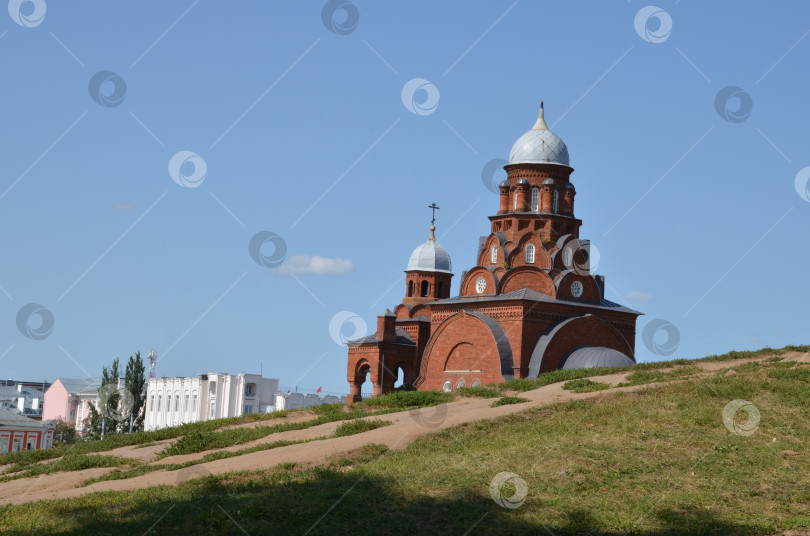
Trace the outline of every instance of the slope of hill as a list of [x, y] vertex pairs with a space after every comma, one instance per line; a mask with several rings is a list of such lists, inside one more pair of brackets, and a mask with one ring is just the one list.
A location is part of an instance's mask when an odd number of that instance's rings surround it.
[[[484, 396], [516, 395], [516, 403], [492, 407], [494, 398], [463, 397], [439, 406], [374, 416], [394, 424], [344, 437], [334, 437], [338, 422], [328, 422], [297, 432], [329, 437], [158, 472], [59, 491], [59, 499], [0, 507], [0, 532], [7, 534], [492, 534], [732, 534], [737, 535], [810, 534], [810, 462], [806, 446], [810, 437], [810, 359], [807, 347], [791, 347], [778, 351], [729, 355], [542, 385], [555, 378], [513, 382], [503, 387], [466, 393]], [[38, 478], [7, 481], [0, 488], [25, 484], [30, 490]], [[48, 497], [34, 489], [26, 499]]]

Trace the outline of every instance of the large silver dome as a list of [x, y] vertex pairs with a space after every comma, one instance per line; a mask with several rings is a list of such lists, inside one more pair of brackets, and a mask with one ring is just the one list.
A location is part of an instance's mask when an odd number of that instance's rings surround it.
[[598, 367], [614, 367], [631, 366], [636, 363], [624, 354], [616, 350], [610, 348], [585, 346], [577, 349], [569, 354], [563, 361], [559, 368], [564, 370], [589, 368]]
[[419, 271], [436, 272], [452, 273], [452, 266], [450, 257], [446, 250], [434, 239], [432, 230], [431, 235], [428, 241], [417, 247], [410, 256], [406, 271], [419, 270]]
[[569, 155], [566, 145], [559, 136], [549, 130], [544, 120], [542, 104], [537, 121], [532, 129], [521, 136], [512, 147], [509, 158], [509, 164], [556, 164], [569, 166]]

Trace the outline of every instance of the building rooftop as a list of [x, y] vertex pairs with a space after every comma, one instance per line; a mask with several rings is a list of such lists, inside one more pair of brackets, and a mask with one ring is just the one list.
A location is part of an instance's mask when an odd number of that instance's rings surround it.
[[96, 394], [101, 386], [101, 379], [82, 379], [58, 378], [56, 379], [61, 383], [68, 393], [72, 395], [89, 394]]
[[581, 302], [574, 300], [558, 299], [531, 289], [525, 288], [502, 294], [493, 295], [459, 296], [438, 300], [431, 302], [430, 306], [451, 304], [516, 300], [521, 300], [565, 304], [577, 307], [598, 308], [621, 312], [630, 313], [638, 315], [642, 313], [605, 299], [601, 299], [600, 303], [586, 302]]

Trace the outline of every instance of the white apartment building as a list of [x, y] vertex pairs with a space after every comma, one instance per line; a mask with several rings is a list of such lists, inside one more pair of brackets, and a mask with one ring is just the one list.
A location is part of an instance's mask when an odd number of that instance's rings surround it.
[[326, 395], [321, 397], [316, 394], [292, 393], [288, 392], [284, 394], [277, 394], [275, 402], [275, 411], [298, 409], [308, 408], [314, 406], [324, 404], [341, 403], [343, 399], [339, 397], [331, 395]]
[[194, 422], [220, 418], [234, 417], [252, 413], [273, 411], [275, 407], [275, 398], [278, 391], [278, 379], [263, 378], [261, 375], [240, 373], [236, 375], [211, 372], [193, 377], [157, 378], [148, 378], [144, 425], [147, 431]]

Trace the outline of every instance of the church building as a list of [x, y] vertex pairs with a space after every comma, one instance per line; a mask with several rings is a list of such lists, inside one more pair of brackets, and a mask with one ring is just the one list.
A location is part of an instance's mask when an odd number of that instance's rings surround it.
[[369, 376], [375, 396], [393, 391], [401, 370], [403, 382], [399, 389], [448, 390], [530, 377], [556, 369], [634, 365], [635, 328], [638, 312], [605, 299], [605, 277], [591, 273], [591, 261], [596, 255], [589, 242], [578, 237], [582, 221], [574, 216], [575, 187], [572, 183], [568, 149], [560, 137], [547, 128], [542, 105], [535, 125], [514, 143], [506, 166], [507, 178], [499, 186], [499, 210], [490, 217], [490, 233], [479, 240], [476, 265], [461, 274], [459, 295], [451, 297], [452, 262], [448, 253], [435, 239], [435, 209], [428, 240], [412, 252], [405, 270], [405, 295], [400, 304], [379, 314], [375, 334], [348, 343], [348, 403], [361, 400], [361, 385]]

